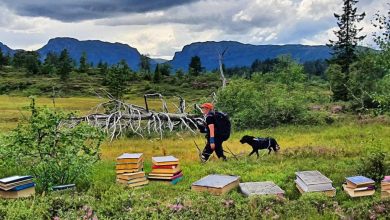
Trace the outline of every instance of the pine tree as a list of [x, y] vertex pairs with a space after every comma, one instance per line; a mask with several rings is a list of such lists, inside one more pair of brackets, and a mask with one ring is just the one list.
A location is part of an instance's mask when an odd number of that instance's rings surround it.
[[339, 82], [343, 85], [343, 88], [333, 92], [333, 98], [336, 100], [348, 100], [348, 90], [346, 86], [349, 79], [350, 66], [353, 62], [357, 60], [357, 44], [365, 38], [365, 36], [358, 36], [359, 32], [364, 28], [357, 28], [357, 23], [363, 20], [365, 13], [357, 14], [357, 8], [353, 6], [359, 1], [357, 0], [344, 0], [343, 10], [343, 14], [334, 14], [334, 15], [338, 22], [337, 23], [339, 30], [335, 31], [334, 32], [337, 38], [337, 41], [330, 40], [330, 44], [327, 45], [333, 50], [333, 57], [331, 63], [340, 65], [343, 76], [338, 78], [343, 81]]
[[59, 70], [58, 72], [62, 80], [68, 79], [69, 76], [73, 68], [73, 62], [67, 50], [68, 49], [63, 49], [61, 53], [59, 59]]
[[201, 65], [201, 61], [199, 56], [193, 56], [191, 59], [191, 61], [189, 65], [189, 74], [193, 76], [197, 76], [201, 73], [202, 69]]
[[153, 81], [157, 83], [161, 81], [161, 79], [162, 75], [160, 70], [159, 68], [159, 64], [157, 64], [155, 69], [153, 77]]
[[87, 55], [86, 52], [83, 52], [80, 58], [79, 63], [79, 72], [86, 73], [88, 71], [89, 67], [87, 59]]
[[127, 88], [130, 77], [131, 71], [128, 65], [125, 60], [121, 60], [118, 64], [112, 67], [107, 74], [105, 78], [106, 82], [104, 83], [108, 85], [108, 90], [115, 98], [120, 99], [122, 98]]

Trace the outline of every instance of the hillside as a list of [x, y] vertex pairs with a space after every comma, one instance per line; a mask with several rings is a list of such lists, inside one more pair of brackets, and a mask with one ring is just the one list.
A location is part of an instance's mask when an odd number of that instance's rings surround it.
[[140, 54], [137, 49], [133, 48], [126, 44], [105, 42], [97, 40], [80, 41], [76, 39], [70, 38], [55, 38], [50, 40], [47, 44], [38, 50], [39, 54], [43, 60], [48, 52], [54, 52], [58, 54], [64, 49], [67, 49], [73, 59], [77, 61], [79, 60], [83, 52], [86, 52], [89, 62], [93, 62], [95, 66], [99, 61], [107, 62], [110, 65], [118, 63], [121, 59], [125, 59], [129, 65], [133, 70], [137, 70], [140, 58]]
[[187, 70], [192, 56], [199, 56], [203, 67], [207, 70], [211, 70], [218, 67], [218, 53], [220, 53], [226, 49], [226, 52], [224, 56], [224, 63], [226, 67], [246, 66], [250, 66], [254, 60], [258, 59], [260, 60], [264, 60], [268, 58], [275, 58], [281, 55], [289, 54], [294, 59], [300, 62], [310, 61], [320, 59], [326, 59], [330, 57], [330, 49], [326, 46], [290, 45], [259, 45], [243, 44], [238, 42], [230, 41], [214, 42], [212, 41], [208, 42], [201, 42], [193, 43], [184, 47], [182, 51], [174, 53], [175, 55], [170, 63], [174, 69], [181, 68]]

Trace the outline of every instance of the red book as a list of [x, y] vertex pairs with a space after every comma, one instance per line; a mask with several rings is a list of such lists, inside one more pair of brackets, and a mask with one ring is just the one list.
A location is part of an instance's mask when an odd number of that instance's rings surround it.
[[154, 165], [153, 164], [152, 169], [174, 169], [179, 165]]

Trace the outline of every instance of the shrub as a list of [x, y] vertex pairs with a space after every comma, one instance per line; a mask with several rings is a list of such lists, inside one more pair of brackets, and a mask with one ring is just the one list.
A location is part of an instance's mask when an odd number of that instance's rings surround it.
[[20, 123], [17, 128], [10, 132], [8, 136], [0, 140], [0, 160], [4, 162], [0, 165], [17, 169], [18, 175], [22, 173], [34, 175], [38, 190], [48, 190], [52, 185], [73, 183], [79, 179], [84, 177], [89, 169], [99, 158], [99, 147], [103, 137], [103, 133], [99, 130], [91, 127], [85, 124], [80, 124], [74, 127], [68, 126], [65, 123], [73, 114], [67, 114], [60, 111], [55, 111], [48, 108], [37, 108], [34, 103], [34, 98], [30, 105], [31, 117], [24, 123]]
[[225, 89], [218, 92], [218, 100], [217, 107], [221, 110], [229, 114], [234, 124], [238, 129], [253, 128], [263, 128], [271, 126], [276, 126], [282, 124], [316, 124], [324, 122], [326, 117], [317, 112], [309, 112], [303, 84], [298, 82], [288, 85], [278, 82], [272, 82], [269, 75], [263, 75], [255, 74], [251, 80], [240, 79], [231, 81], [229, 85]]

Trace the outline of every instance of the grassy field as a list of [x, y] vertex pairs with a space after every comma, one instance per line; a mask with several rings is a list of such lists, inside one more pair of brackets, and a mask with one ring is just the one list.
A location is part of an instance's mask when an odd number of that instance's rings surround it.
[[[346, 176], [355, 175], [362, 158], [374, 150], [380, 149], [390, 155], [390, 128], [388, 119], [359, 120], [350, 118], [331, 125], [311, 126], [285, 126], [261, 130], [236, 131], [224, 145], [240, 156], [238, 161], [226, 154], [229, 158], [226, 163], [215, 158], [205, 164], [200, 164], [194, 142], [203, 147], [204, 139], [201, 135], [185, 133], [166, 134], [162, 141], [157, 137], [146, 139], [138, 137], [126, 138], [104, 143], [101, 150], [102, 159], [92, 170], [90, 178], [79, 183], [80, 192], [72, 193], [38, 195], [34, 198], [12, 201], [0, 199], [0, 219], [52, 219], [56, 217], [63, 219], [78, 219], [95, 215], [100, 219], [340, 219], [344, 218], [357, 219], [377, 218], [386, 219], [390, 214], [390, 200], [381, 201], [379, 191], [374, 197], [351, 199], [342, 191], [341, 186]], [[144, 152], [146, 173], [151, 172], [151, 156], [173, 155], [180, 159], [185, 178], [176, 185], [153, 182], [141, 189], [129, 189], [115, 184], [115, 158], [125, 152]], [[223, 196], [213, 196], [206, 193], [197, 193], [190, 190], [191, 183], [204, 176], [213, 173], [237, 175], [241, 177], [241, 182], [258, 181], [273, 181], [286, 191], [285, 199], [273, 197], [259, 197], [245, 198], [236, 190]], [[294, 185], [295, 171], [318, 170], [333, 180], [333, 184], [337, 191], [336, 198], [328, 198], [318, 194], [300, 195]], [[28, 98], [0, 96], [0, 128], [4, 133], [15, 126], [20, 117], [20, 112], [26, 114], [22, 107], [29, 104]], [[267, 155], [264, 150], [259, 158], [246, 156], [250, 151], [250, 146], [239, 144], [239, 138], [245, 134], [256, 136], [271, 136], [277, 139], [282, 149], [278, 154]], [[95, 98], [56, 98], [56, 107], [68, 110], [78, 110], [81, 115], [87, 112], [100, 101]], [[48, 98], [38, 98], [37, 104], [52, 106], [52, 100]], [[142, 105], [143, 99], [134, 99], [133, 102]], [[153, 105], [157, 109], [160, 104], [156, 101]], [[87, 214], [91, 210], [92, 215]]]

